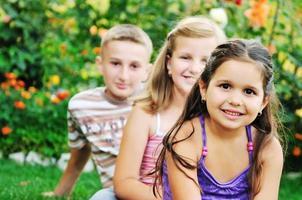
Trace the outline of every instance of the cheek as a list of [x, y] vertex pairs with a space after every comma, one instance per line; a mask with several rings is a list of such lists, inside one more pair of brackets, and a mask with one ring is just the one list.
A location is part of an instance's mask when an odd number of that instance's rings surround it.
[[144, 77], [145, 77], [145, 73], [142, 71], [133, 71], [132, 73], [131, 71], [130, 78], [131, 76], [130, 80], [134, 83], [140, 82], [143, 81]]
[[249, 106], [248, 107], [250, 111], [250, 112], [257, 113], [258, 113], [261, 108], [262, 104], [262, 101], [260, 100], [252, 100], [248, 101]]
[[176, 59], [172, 61], [171, 64], [171, 68], [172, 72], [178, 72], [182, 70], [186, 65], [186, 62], [181, 60], [176, 60]]
[[224, 93], [218, 90], [217, 88], [213, 89], [211, 88], [210, 92], [211, 91], [210, 93], [209, 91], [207, 95], [210, 100], [215, 103], [220, 103], [222, 102], [227, 98]]

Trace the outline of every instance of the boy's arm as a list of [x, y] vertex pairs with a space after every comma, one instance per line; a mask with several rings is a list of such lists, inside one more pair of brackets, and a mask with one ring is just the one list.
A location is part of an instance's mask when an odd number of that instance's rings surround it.
[[54, 194], [55, 196], [59, 196], [68, 195], [71, 191], [76, 181], [84, 167], [88, 160], [90, 155], [91, 150], [89, 145], [87, 143], [83, 148], [79, 149], [71, 149], [71, 156], [69, 160], [66, 168], [64, 171], [63, 175], [62, 175], [59, 183], [56, 188], [55, 187]]
[[71, 156], [65, 169], [63, 175], [62, 175], [60, 180], [54, 191], [48, 192], [43, 192], [42, 195], [50, 197], [55, 196], [62, 196], [69, 195], [72, 190], [75, 183], [81, 172], [88, 160], [91, 152], [90, 147], [87, 143], [85, 146], [80, 149], [71, 148]]
[[283, 165], [283, 155], [282, 148], [279, 142], [275, 137], [273, 140], [264, 147], [262, 155], [263, 170], [262, 172], [260, 186], [260, 192], [255, 196], [254, 200], [269, 199], [273, 200], [277, 200], [278, 198], [279, 188]]
[[137, 106], [135, 106], [129, 116], [127, 122], [125, 126], [121, 144], [119, 154], [117, 158], [115, 171], [114, 178], [114, 189], [117, 196], [122, 199], [133, 200], [155, 200], [155, 198], [152, 191], [152, 187], [140, 182], [139, 177], [140, 169], [144, 153], [145, 148], [147, 143], [149, 132], [150, 122], [152, 122], [152, 116], [141, 109]]
[[91, 151], [91, 147], [90, 146], [86, 141], [86, 139], [81, 130], [77, 120], [68, 109], [67, 115], [68, 115], [67, 119], [68, 127], [68, 133], [69, 137], [72, 136], [77, 135], [77, 143], [81, 142], [81, 146], [77, 145], [73, 147], [71, 147], [71, 152], [70, 150], [71, 155], [68, 161], [67, 165], [59, 182], [54, 191], [50, 192], [45, 192], [44, 191], [43, 196], [62, 196], [67, 195], [71, 192], [76, 181], [88, 160], [90, 156]]

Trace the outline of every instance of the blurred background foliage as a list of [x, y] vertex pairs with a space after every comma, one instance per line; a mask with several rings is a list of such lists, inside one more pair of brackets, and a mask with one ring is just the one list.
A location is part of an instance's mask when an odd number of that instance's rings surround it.
[[66, 109], [69, 98], [78, 91], [97, 86], [101, 86], [103, 82], [95, 64], [95, 57], [101, 53], [100, 43], [102, 36], [111, 26], [121, 23], [133, 23], [143, 28], [150, 36], [154, 44], [153, 61], [166, 35], [179, 19], [189, 15], [204, 15], [212, 18], [223, 27], [229, 38], [253, 38], [262, 42], [272, 54], [276, 72], [275, 81], [278, 94], [284, 107], [284, 113], [282, 117], [289, 144], [286, 157], [286, 170], [301, 170], [302, 162], [301, 150], [302, 146], [302, 18], [302, 2], [298, 0], [287, 1], [279, 0], [166, 0], [159, 1], [145, 0], [0, 0], [0, 102], [1, 107], [0, 122], [0, 150], [4, 156], [17, 151], [27, 152], [34, 150], [46, 156], [53, 156], [58, 158], [62, 152], [68, 151], [67, 144]]

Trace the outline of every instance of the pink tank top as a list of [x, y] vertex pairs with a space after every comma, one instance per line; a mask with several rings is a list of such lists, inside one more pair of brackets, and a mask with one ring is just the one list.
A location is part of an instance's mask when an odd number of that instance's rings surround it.
[[150, 136], [149, 136], [147, 144], [144, 153], [143, 159], [141, 164], [140, 173], [140, 181], [148, 185], [153, 185], [155, 177], [147, 174], [154, 170], [156, 162], [157, 159], [162, 147], [161, 143], [165, 134], [164, 133], [160, 131], [160, 115], [158, 112], [156, 115], [156, 130], [154, 134]]

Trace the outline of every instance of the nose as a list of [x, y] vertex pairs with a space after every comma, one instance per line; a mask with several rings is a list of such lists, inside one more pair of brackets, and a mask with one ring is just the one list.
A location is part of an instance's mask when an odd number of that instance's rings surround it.
[[240, 93], [238, 92], [232, 92], [232, 94], [228, 97], [227, 102], [228, 103], [233, 106], [240, 106], [244, 103], [242, 103], [242, 99]]
[[127, 66], [123, 66], [120, 71], [119, 75], [119, 79], [122, 81], [125, 81], [129, 79], [129, 70]]
[[203, 70], [205, 66], [205, 65], [204, 63], [199, 61], [200, 60], [193, 60], [193, 61], [190, 68], [190, 72], [195, 75], [197, 75], [201, 74], [201, 73]]

